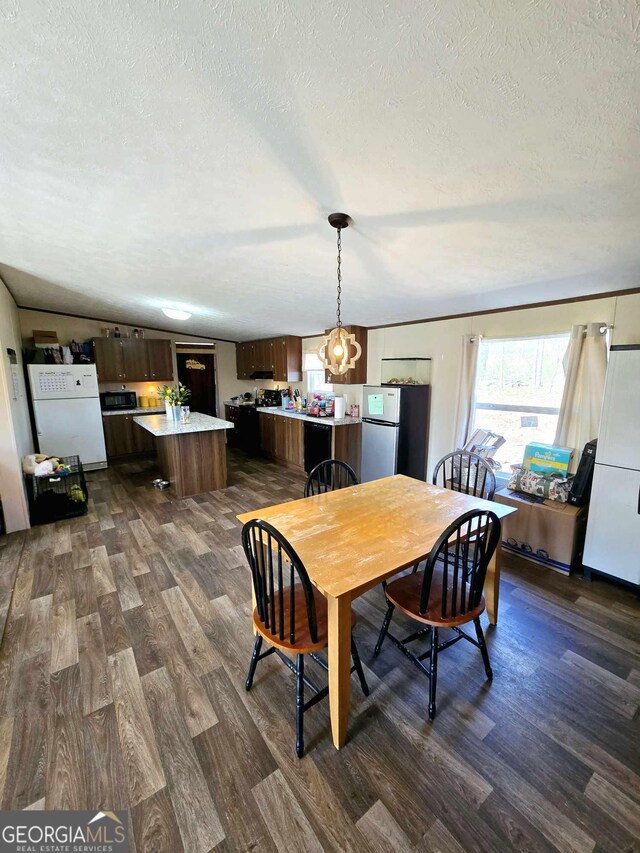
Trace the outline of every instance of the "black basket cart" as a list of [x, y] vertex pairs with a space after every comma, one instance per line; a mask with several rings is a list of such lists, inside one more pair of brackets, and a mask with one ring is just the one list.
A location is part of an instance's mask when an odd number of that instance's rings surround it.
[[42, 477], [31, 475], [25, 475], [31, 525], [39, 525], [86, 514], [88, 509], [88, 491], [82, 465], [78, 456], [60, 457], [60, 461], [69, 468], [67, 472], [59, 476]]

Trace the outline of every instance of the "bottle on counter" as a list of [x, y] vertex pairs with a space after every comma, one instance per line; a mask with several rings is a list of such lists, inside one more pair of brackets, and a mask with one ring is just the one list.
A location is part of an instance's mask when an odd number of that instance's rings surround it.
[[118, 326], [115, 326], [114, 329], [114, 338], [121, 338], [121, 334], [120, 330]]

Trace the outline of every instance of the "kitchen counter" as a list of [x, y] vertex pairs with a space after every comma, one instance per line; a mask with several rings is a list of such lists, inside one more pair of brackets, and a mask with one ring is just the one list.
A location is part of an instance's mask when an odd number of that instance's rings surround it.
[[362, 429], [360, 418], [340, 418], [326, 417], [322, 418], [283, 410], [279, 407], [264, 407], [258, 409], [259, 415], [257, 419], [260, 430], [260, 445], [263, 452], [280, 462], [308, 473], [320, 462], [330, 458], [343, 461], [350, 465], [358, 476], [360, 464]]
[[233, 429], [235, 425], [228, 421], [196, 412], [192, 412], [188, 423], [183, 423], [179, 420], [168, 419], [166, 415], [156, 415], [149, 417], [134, 417], [134, 422], [150, 432], [157, 437]]
[[192, 411], [189, 423], [184, 424], [160, 414], [134, 417], [133, 422], [153, 435], [160, 465], [164, 477], [171, 483], [173, 494], [180, 498], [225, 488], [227, 484], [227, 472], [225, 431], [234, 427], [231, 422]]
[[319, 423], [331, 426], [339, 426], [357, 424], [361, 423], [361, 418], [355, 418], [347, 416], [343, 418], [313, 416], [303, 413], [298, 413], [293, 410], [284, 410], [280, 407], [259, 407], [257, 412], [270, 414], [318, 424]]
[[140, 415], [162, 413], [166, 412], [164, 407], [137, 407], [135, 408], [108, 410], [102, 410], [102, 415], [105, 416], [128, 415]]

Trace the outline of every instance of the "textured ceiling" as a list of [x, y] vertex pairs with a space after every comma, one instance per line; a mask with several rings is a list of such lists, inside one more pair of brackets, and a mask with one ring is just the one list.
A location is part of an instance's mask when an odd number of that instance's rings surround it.
[[[273, 333], [314, 333], [333, 322], [335, 293], [335, 233], [325, 221], [331, 210], [347, 210], [355, 224], [343, 235], [344, 321], [372, 325], [634, 287], [640, 284], [639, 5], [635, 0], [440, 0], [384, 3], [298, 0], [190, 2], [4, 0], [1, 11], [0, 271], [20, 304], [238, 339]], [[194, 312], [187, 325], [166, 320], [158, 308], [174, 304]]]

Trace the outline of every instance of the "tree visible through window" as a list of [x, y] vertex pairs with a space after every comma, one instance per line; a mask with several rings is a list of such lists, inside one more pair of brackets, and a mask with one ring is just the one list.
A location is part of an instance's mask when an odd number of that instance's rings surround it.
[[482, 340], [479, 348], [474, 428], [489, 429], [504, 436], [507, 442], [496, 452], [495, 458], [506, 472], [510, 473], [509, 465], [522, 463], [525, 446], [532, 441], [552, 443], [555, 435], [565, 378], [562, 362], [569, 340], [569, 333], [550, 336], [530, 338]]

